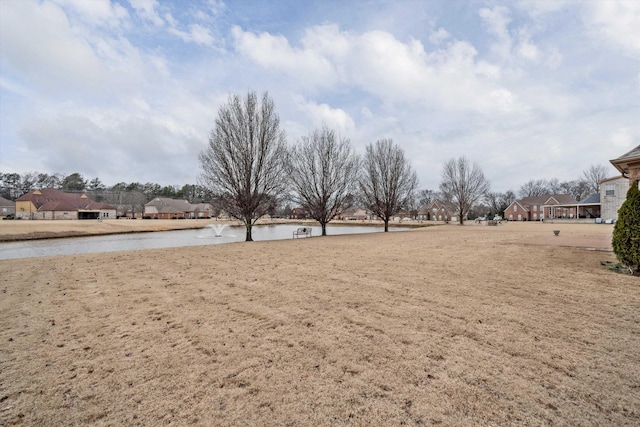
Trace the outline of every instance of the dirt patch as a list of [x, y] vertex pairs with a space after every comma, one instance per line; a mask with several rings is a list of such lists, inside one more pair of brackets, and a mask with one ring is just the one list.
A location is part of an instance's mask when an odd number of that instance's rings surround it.
[[[613, 254], [545, 244], [535, 239], [553, 235], [545, 224], [507, 224], [499, 227], [449, 225], [399, 233], [383, 233], [130, 252], [0, 261], [0, 424], [51, 425], [433, 425], [639, 425], [640, 416], [640, 279], [611, 272], [600, 263], [614, 260]], [[611, 228], [594, 225], [563, 227], [560, 238], [584, 234], [591, 238], [610, 238]]]

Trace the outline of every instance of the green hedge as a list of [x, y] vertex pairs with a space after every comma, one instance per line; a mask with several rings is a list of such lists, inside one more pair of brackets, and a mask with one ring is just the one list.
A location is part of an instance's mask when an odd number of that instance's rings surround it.
[[629, 189], [625, 200], [618, 212], [618, 219], [615, 224], [613, 234], [612, 244], [614, 252], [622, 264], [631, 268], [635, 275], [640, 275], [640, 192], [637, 180]]

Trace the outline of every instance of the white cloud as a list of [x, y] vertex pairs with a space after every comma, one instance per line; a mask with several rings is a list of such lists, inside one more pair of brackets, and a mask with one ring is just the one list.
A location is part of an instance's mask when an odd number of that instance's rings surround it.
[[158, 0], [129, 0], [129, 2], [136, 12], [139, 17], [146, 21], [150, 22], [156, 26], [160, 26], [164, 25], [164, 21], [159, 15], [157, 11], [158, 4]]
[[538, 61], [541, 55], [540, 50], [531, 40], [531, 36], [529, 31], [523, 28], [521, 28], [519, 32], [519, 44], [517, 48], [517, 52], [519, 56], [529, 61], [534, 62]]
[[335, 74], [329, 61], [320, 53], [313, 50], [298, 49], [291, 47], [287, 39], [282, 36], [274, 36], [268, 33], [263, 33], [256, 35], [250, 32], [244, 32], [240, 27], [234, 26], [231, 31], [235, 41], [235, 46], [238, 51], [250, 58], [264, 68], [282, 71], [295, 78], [304, 78], [308, 83], [321, 86], [331, 84], [335, 78]]
[[586, 10], [584, 18], [587, 30], [593, 37], [601, 38], [621, 49], [628, 54], [637, 58], [640, 57], [640, 2], [633, 0], [610, 0], [612, 1], [585, 2], [584, 6]]
[[432, 33], [429, 37], [429, 41], [434, 44], [437, 45], [441, 44], [444, 41], [450, 38], [451, 34], [443, 28], [439, 28], [438, 30]]
[[60, 7], [52, 3], [12, 2], [11, 7], [3, 6], [0, 16], [0, 49], [6, 64], [5, 72], [9, 71], [50, 91], [65, 90], [72, 86], [82, 85], [86, 88], [95, 88], [105, 77], [106, 71], [87, 40], [77, 36], [71, 27], [66, 15]]
[[214, 44], [214, 39], [209, 30], [209, 29], [199, 24], [191, 24], [189, 27], [189, 32], [182, 31], [173, 26], [169, 30], [171, 33], [176, 35], [181, 38], [184, 42], [197, 44], [212, 47]]
[[519, 8], [528, 12], [531, 17], [536, 18], [542, 18], [548, 15], [559, 11], [576, 1], [574, 0], [554, 0], [550, 1], [530, 0], [519, 0], [516, 4]]
[[508, 58], [510, 56], [512, 45], [512, 40], [509, 31], [509, 26], [511, 19], [509, 10], [503, 6], [496, 6], [492, 9], [488, 8], [483, 8], [479, 10], [479, 15], [491, 33], [497, 36], [498, 42], [492, 46], [492, 50], [495, 56], [502, 59]]
[[[468, 42], [454, 40], [438, 50], [427, 52], [419, 40], [412, 39], [407, 42], [402, 42], [389, 33], [382, 31], [372, 31], [360, 34], [342, 32], [334, 25], [324, 25], [307, 29], [300, 48], [292, 48], [285, 36], [275, 36], [265, 33], [258, 35], [233, 27], [233, 33], [238, 51], [266, 69], [287, 74], [292, 81], [299, 80], [299, 85], [309, 87], [335, 87], [339, 85], [355, 85], [365, 92], [374, 94], [391, 103], [405, 103], [436, 104], [451, 110], [510, 111], [514, 107], [515, 97], [510, 95], [511, 102], [505, 102], [509, 89], [499, 86], [496, 78], [501, 74], [498, 68], [482, 61], [476, 62], [477, 51]], [[500, 93], [499, 102], [490, 102], [497, 99], [495, 93]]]
[[316, 129], [326, 124], [330, 128], [336, 130], [342, 135], [350, 135], [354, 133], [355, 129], [355, 122], [345, 111], [339, 108], [332, 108], [326, 104], [318, 104], [312, 101], [306, 101], [300, 98], [298, 101], [299, 108], [307, 114], [311, 122]]
[[113, 3], [109, 0], [73, 1], [55, 0], [55, 3], [60, 7], [72, 10], [81, 16], [83, 21], [86, 23], [99, 26], [106, 25], [112, 27], [119, 27], [129, 16], [128, 11], [118, 3]]

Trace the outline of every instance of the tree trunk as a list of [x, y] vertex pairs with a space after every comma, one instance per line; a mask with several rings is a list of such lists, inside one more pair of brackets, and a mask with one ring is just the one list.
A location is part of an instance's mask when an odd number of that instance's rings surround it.
[[250, 221], [245, 223], [246, 231], [246, 237], [245, 241], [253, 241], [252, 236], [252, 225]]
[[385, 218], [387, 219], [384, 219], [384, 232], [388, 232], [389, 226], [389, 218]]
[[464, 223], [463, 217], [461, 214], [459, 217], [459, 225], [463, 225]]
[[321, 223], [322, 232], [321, 234], [322, 236], [326, 236], [326, 223]]

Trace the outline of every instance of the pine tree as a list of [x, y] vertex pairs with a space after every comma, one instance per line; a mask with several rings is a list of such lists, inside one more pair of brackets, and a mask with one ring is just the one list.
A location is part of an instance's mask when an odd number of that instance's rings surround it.
[[640, 192], [637, 180], [629, 189], [625, 200], [618, 212], [618, 219], [615, 224], [613, 234], [612, 244], [614, 252], [622, 264], [630, 268], [635, 275], [640, 275]]

